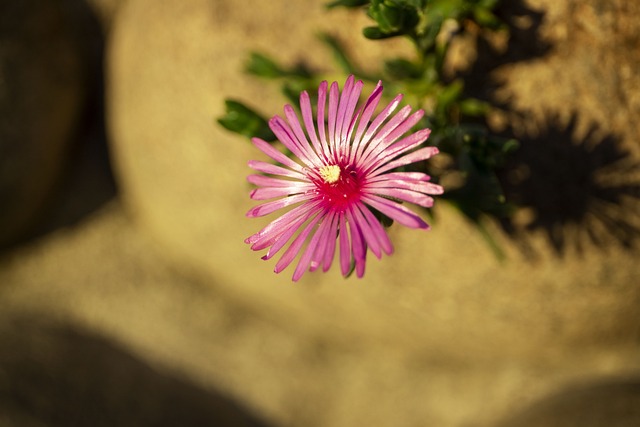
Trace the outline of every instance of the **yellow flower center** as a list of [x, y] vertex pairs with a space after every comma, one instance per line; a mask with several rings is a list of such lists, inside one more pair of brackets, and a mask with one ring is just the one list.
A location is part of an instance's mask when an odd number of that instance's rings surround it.
[[341, 171], [339, 165], [326, 165], [322, 167], [318, 171], [324, 182], [328, 184], [332, 184], [338, 181], [340, 177], [340, 173]]

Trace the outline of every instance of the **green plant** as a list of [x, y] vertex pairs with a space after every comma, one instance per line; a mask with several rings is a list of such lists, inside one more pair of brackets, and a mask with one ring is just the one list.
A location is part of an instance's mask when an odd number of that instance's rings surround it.
[[[338, 39], [328, 34], [322, 34], [321, 39], [334, 55], [336, 68], [345, 75], [354, 74], [359, 78], [372, 83], [383, 80], [390, 93], [404, 93], [406, 101], [415, 107], [424, 109], [427, 113], [417, 127], [427, 127], [432, 130], [429, 143], [438, 147], [446, 161], [435, 164], [422, 162], [412, 167], [449, 183], [443, 197], [476, 225], [496, 254], [502, 258], [502, 252], [485, 227], [486, 218], [500, 219], [511, 215], [515, 208], [506, 202], [496, 173], [503, 165], [509, 154], [519, 147], [517, 141], [493, 136], [482, 122], [490, 107], [487, 103], [464, 95], [464, 81], [460, 78], [450, 78], [445, 75], [444, 68], [451, 43], [469, 24], [489, 31], [504, 30], [503, 25], [493, 12], [499, 0], [338, 0], [326, 5], [332, 7], [362, 8], [372, 20], [374, 24], [363, 29], [363, 36], [373, 41], [401, 36], [411, 41], [416, 50], [413, 58], [399, 57], [381, 58], [381, 68], [374, 72], [361, 70], [356, 66]], [[281, 82], [283, 94], [296, 106], [298, 94], [304, 90], [314, 94], [321, 79], [318, 72], [303, 65], [285, 67], [263, 54], [252, 53], [247, 63], [246, 71], [252, 75]], [[236, 101], [227, 100], [227, 115], [219, 119], [219, 123], [229, 130], [248, 136], [258, 136], [268, 141], [275, 140], [264, 118], [250, 108]]]

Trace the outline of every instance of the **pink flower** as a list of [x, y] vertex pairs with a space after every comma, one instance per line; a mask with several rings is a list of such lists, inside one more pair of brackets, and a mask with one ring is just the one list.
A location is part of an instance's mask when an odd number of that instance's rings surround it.
[[358, 278], [364, 275], [366, 254], [369, 249], [379, 258], [394, 251], [385, 229], [370, 208], [410, 228], [429, 229], [428, 224], [399, 201], [405, 201], [424, 207], [433, 206], [432, 195], [442, 194], [442, 187], [429, 182], [430, 177], [424, 173], [395, 171], [399, 167], [427, 159], [439, 152], [436, 147], [420, 147], [430, 134], [430, 129], [423, 129], [403, 137], [424, 116], [422, 109], [411, 114], [410, 105], [391, 116], [403, 97], [399, 94], [371, 121], [384, 89], [380, 82], [363, 105], [356, 110], [363, 83], [349, 76], [340, 94], [337, 82], [332, 82], [328, 95], [328, 111], [326, 105], [328, 82], [322, 82], [318, 91], [317, 117], [315, 124], [309, 96], [306, 91], [300, 94], [300, 103], [304, 129], [290, 104], [284, 107], [285, 119], [275, 115], [269, 122], [269, 126], [282, 144], [295, 156], [296, 160], [291, 159], [268, 143], [258, 138], [251, 139], [256, 147], [281, 165], [255, 160], [248, 162], [251, 168], [261, 173], [248, 176], [248, 181], [258, 187], [250, 193], [253, 200], [270, 200], [247, 211], [247, 217], [260, 217], [285, 208], [290, 208], [260, 231], [244, 240], [255, 251], [269, 248], [263, 260], [271, 259], [292, 240], [275, 266], [275, 273], [281, 272], [301, 253], [292, 279], [296, 282], [308, 268], [312, 272], [320, 267], [326, 272], [331, 266], [337, 246], [339, 246], [341, 271], [344, 276], [349, 274], [354, 263]]

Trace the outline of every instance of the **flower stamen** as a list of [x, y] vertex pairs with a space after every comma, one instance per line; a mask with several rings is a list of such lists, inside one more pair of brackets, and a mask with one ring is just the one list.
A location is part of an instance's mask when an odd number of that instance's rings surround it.
[[320, 168], [318, 172], [325, 183], [329, 184], [333, 184], [337, 182], [340, 178], [341, 168], [337, 165], [325, 165]]

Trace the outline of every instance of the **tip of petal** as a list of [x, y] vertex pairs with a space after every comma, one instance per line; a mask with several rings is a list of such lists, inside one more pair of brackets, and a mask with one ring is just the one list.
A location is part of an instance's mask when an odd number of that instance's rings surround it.
[[251, 209], [245, 214], [246, 217], [253, 218], [261, 216], [259, 213], [260, 211], [260, 207], [255, 207]]

